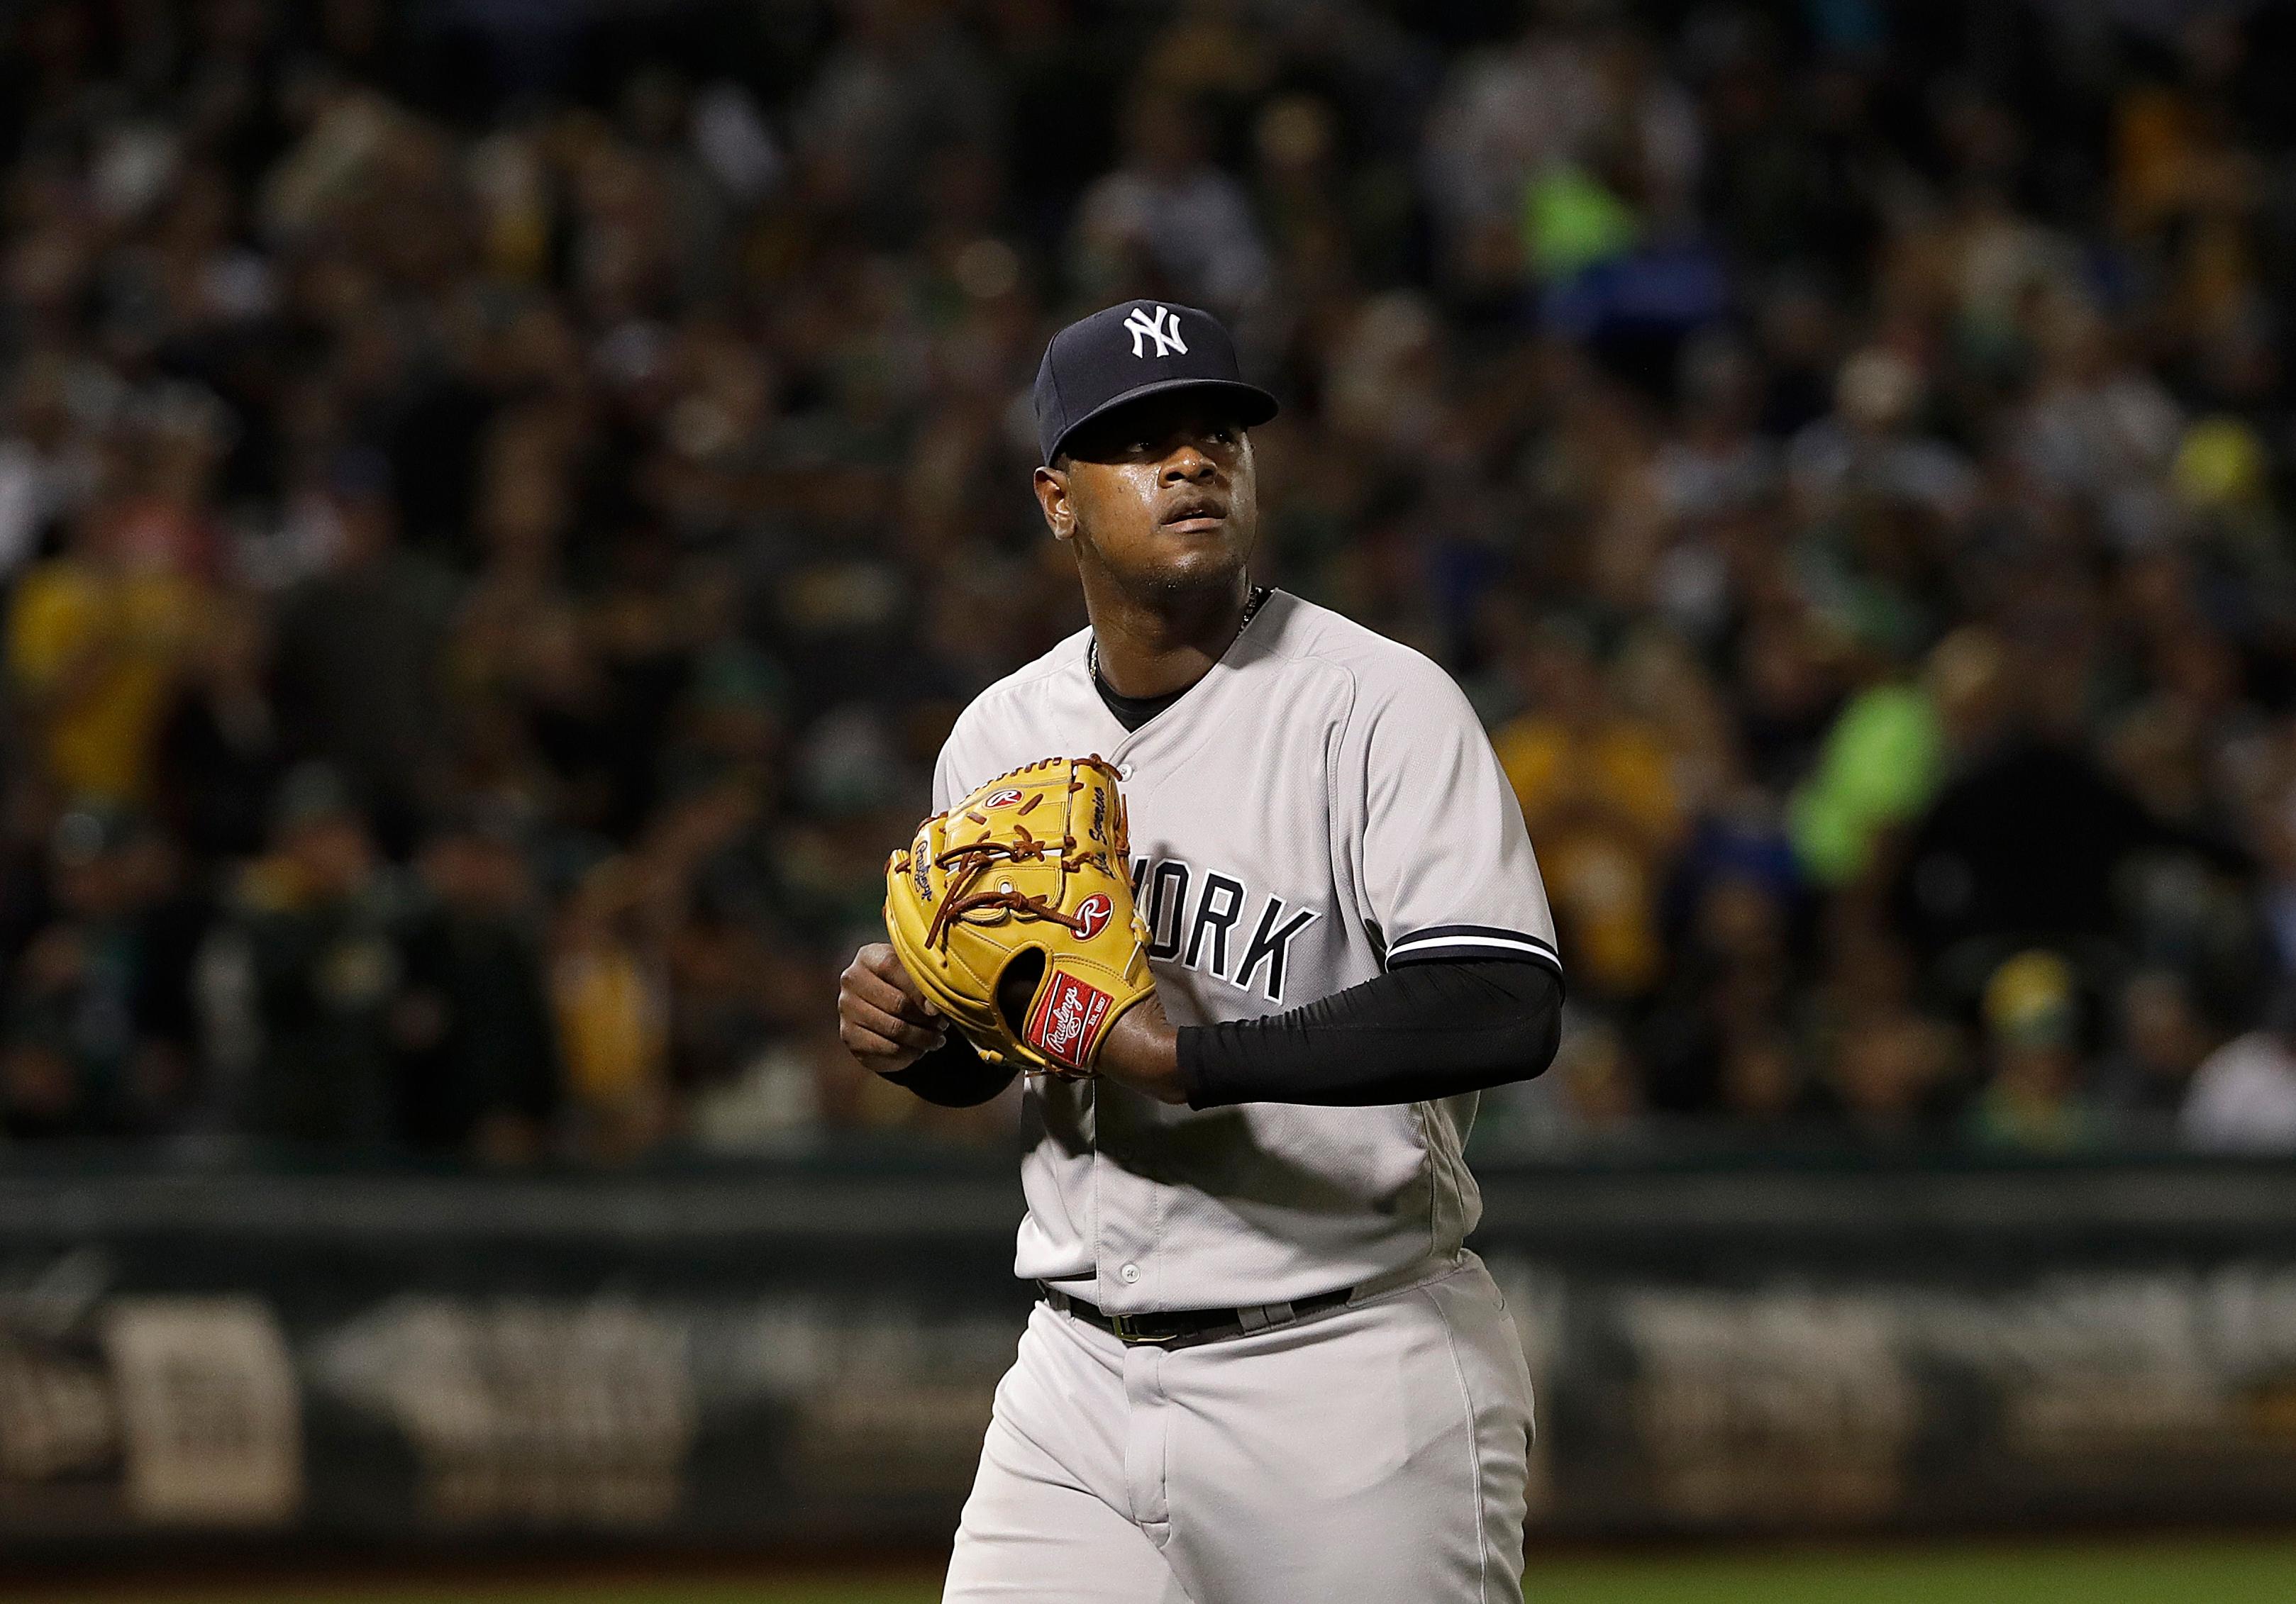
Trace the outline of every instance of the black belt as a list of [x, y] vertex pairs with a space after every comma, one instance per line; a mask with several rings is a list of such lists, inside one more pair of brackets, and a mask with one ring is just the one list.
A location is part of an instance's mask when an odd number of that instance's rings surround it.
[[1355, 1293], [1353, 1288], [1290, 1302], [1237, 1308], [1179, 1311], [1134, 1315], [1111, 1314], [1088, 1302], [1039, 1281], [1046, 1301], [1055, 1310], [1083, 1320], [1110, 1332], [1124, 1343], [1177, 1349], [1288, 1325], [1308, 1315], [1346, 1304]]

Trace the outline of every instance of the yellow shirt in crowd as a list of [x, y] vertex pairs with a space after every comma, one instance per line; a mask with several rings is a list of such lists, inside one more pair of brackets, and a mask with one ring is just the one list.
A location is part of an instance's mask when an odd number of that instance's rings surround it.
[[53, 779], [67, 794], [133, 804], [146, 799], [160, 725], [168, 712], [176, 666], [200, 616], [200, 588], [194, 582], [169, 572], [111, 573], [66, 559], [35, 567], [20, 583], [7, 621], [7, 670], [34, 722]]
[[1494, 737], [1495, 749], [1522, 806], [1555, 913], [1567, 927], [1570, 963], [1605, 994], [1635, 995], [1655, 982], [1665, 959], [1655, 917], [1661, 862], [1682, 826], [1669, 754], [1655, 732], [1628, 720], [1614, 720], [1588, 731], [1534, 713], [1507, 723]]

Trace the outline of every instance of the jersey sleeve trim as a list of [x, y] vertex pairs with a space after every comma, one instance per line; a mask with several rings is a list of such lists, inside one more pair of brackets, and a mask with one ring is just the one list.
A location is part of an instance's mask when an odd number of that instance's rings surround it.
[[1426, 928], [1390, 944], [1384, 962], [1389, 970], [1412, 963], [1474, 960], [1525, 962], [1544, 964], [1562, 974], [1560, 955], [1553, 943], [1538, 936], [1499, 928], [1472, 925], [1451, 925]]

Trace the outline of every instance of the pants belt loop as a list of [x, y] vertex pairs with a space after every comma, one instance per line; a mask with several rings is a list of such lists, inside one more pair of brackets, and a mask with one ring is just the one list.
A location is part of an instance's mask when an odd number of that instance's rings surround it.
[[1269, 1305], [1239, 1307], [1237, 1312], [1242, 1332], [1250, 1334], [1278, 1325], [1289, 1323], [1297, 1317], [1292, 1303], [1283, 1302]]

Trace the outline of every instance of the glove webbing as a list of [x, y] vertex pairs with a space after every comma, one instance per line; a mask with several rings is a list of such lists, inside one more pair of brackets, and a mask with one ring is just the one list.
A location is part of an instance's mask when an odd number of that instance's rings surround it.
[[[947, 849], [934, 860], [934, 866], [951, 874], [951, 881], [927, 931], [926, 944], [938, 946], [948, 924], [978, 909], [996, 908], [1054, 922], [1082, 937], [1088, 933], [1085, 921], [1054, 905], [1042, 898], [1008, 890], [964, 892], [995, 862], [1043, 861], [1050, 840], [1039, 840], [1016, 822], [1017, 843], [984, 841]], [[1061, 839], [1061, 859], [1063, 871], [1071, 872], [1082, 865], [1076, 838], [1071, 834]], [[1041, 791], [1020, 809], [1016, 817], [1033, 810], [1044, 797]], [[1083, 782], [1071, 778], [1067, 790], [1071, 794], [1086, 789]], [[970, 811], [964, 815], [977, 823], [987, 824], [986, 817]]]

